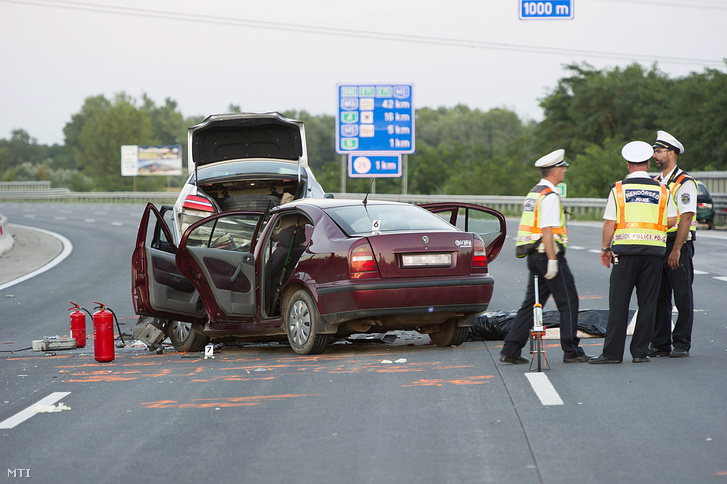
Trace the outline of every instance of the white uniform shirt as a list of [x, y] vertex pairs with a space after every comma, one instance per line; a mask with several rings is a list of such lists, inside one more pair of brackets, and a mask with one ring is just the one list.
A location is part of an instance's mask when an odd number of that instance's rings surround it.
[[545, 185], [552, 189], [556, 194], [556, 196], [549, 195], [544, 197], [541, 201], [540, 206], [538, 226], [539, 228], [548, 227], [561, 227], [561, 208], [560, 199], [557, 195], [557, 189], [551, 182], [545, 179], [541, 179], [538, 185]]
[[[609, 195], [603, 217], [604, 220], [617, 220], [616, 213], [616, 204], [613, 193], [613, 190], [610, 190]], [[677, 208], [670, 196], [667, 205], [667, 217], [677, 217]], [[626, 176], [626, 179], [638, 178], [651, 179], [648, 173], [644, 171], [637, 171]]]
[[[680, 214], [690, 212], [696, 214], [697, 208], [697, 198], [698, 190], [695, 182], [686, 182], [681, 184], [679, 188], [675, 193], [674, 200], [677, 205], [679, 215]], [[677, 166], [666, 176], [660, 176], [660, 181], [666, 185], [667, 181], [673, 176], [675, 180], [683, 172]]]

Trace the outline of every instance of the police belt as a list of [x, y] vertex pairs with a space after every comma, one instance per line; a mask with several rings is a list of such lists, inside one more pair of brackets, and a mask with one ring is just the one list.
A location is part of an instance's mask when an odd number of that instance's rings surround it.
[[[692, 241], [696, 240], [696, 231], [689, 230], [687, 237], [685, 241]], [[673, 231], [671, 232], [667, 232], [667, 241], [672, 242], [676, 239], [677, 231]]]

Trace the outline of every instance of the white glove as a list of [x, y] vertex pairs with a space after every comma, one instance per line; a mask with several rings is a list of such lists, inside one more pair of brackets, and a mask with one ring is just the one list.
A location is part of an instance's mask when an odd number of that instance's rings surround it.
[[558, 271], [558, 263], [557, 259], [555, 260], [548, 260], [547, 272], [546, 273], [544, 277], [549, 280], [554, 278], [557, 275]]

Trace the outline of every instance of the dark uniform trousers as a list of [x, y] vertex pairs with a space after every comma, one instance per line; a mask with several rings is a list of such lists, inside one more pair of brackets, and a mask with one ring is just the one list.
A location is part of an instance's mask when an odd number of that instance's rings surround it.
[[516, 316], [506, 337], [501, 354], [514, 357], [520, 357], [522, 349], [527, 342], [533, 325], [533, 306], [535, 302], [534, 276], [538, 276], [539, 294], [539, 301], [544, 307], [548, 297], [552, 294], [560, 314], [560, 330], [561, 344], [564, 354], [564, 358], [573, 358], [584, 354], [583, 350], [579, 348], [579, 339], [577, 335], [577, 330], [579, 303], [578, 296], [573, 277], [563, 253], [557, 253], [558, 265], [558, 273], [554, 278], [549, 280], [544, 277], [547, 271], [547, 255], [536, 251], [527, 256], [527, 261], [529, 272], [529, 280], [524, 301]]
[[[693, 324], [694, 305], [692, 288], [694, 279], [693, 264], [694, 246], [692, 241], [686, 241], [681, 248], [678, 269], [672, 270], [668, 264], [668, 258], [674, 245], [676, 237], [669, 237], [667, 241], [666, 254], [663, 259], [663, 271], [657, 306], [654, 333], [651, 348], [670, 351], [672, 343], [675, 348], [689, 350], [691, 346], [691, 336]], [[674, 296], [674, 302], [678, 311], [677, 321], [672, 332], [672, 292]]]
[[632, 358], [645, 358], [649, 351], [649, 344], [652, 338], [657, 301], [661, 278], [662, 268], [662, 256], [632, 255], [618, 255], [619, 263], [612, 266], [610, 278], [609, 315], [602, 355], [610, 359], [622, 360], [623, 356], [629, 321], [628, 317], [630, 301], [634, 287], [636, 287], [638, 310], [634, 332], [630, 347]]

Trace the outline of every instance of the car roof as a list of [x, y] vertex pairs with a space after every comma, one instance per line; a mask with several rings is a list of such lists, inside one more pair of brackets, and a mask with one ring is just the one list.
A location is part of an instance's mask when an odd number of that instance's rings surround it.
[[[360, 205], [363, 203], [363, 199], [336, 198], [306, 198], [292, 201], [277, 208], [280, 209], [285, 209], [289, 207], [296, 207], [313, 206], [324, 210], [330, 208], [352, 206]], [[383, 205], [398, 206], [416, 206], [411, 204], [393, 201], [371, 200], [367, 200], [366, 204], [379, 206]]]

